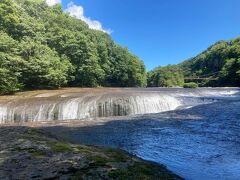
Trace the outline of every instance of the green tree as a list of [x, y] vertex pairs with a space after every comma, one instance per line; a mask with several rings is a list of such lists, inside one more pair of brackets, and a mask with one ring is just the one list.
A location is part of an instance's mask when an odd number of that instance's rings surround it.
[[240, 58], [236, 59], [232, 58], [233, 59], [227, 59], [225, 64], [220, 72], [220, 82], [226, 86], [240, 86]]
[[148, 86], [153, 87], [168, 87], [183, 86], [184, 84], [184, 78], [182, 70], [176, 65], [169, 65], [165, 67], [159, 67], [148, 73]]
[[34, 41], [30, 39], [26, 39], [21, 42], [21, 50], [20, 55], [25, 61], [24, 65], [22, 69], [22, 80], [26, 87], [29, 88], [55, 87], [61, 87], [67, 83], [69, 70], [71, 71], [72, 67], [68, 59], [65, 56], [59, 57], [55, 51], [51, 50], [48, 46], [44, 45], [39, 42]]
[[201, 83], [202, 86], [240, 86], [239, 78], [239, 74], [240, 66], [239, 68], [240, 48], [240, 38], [238, 38], [228, 41], [222, 41], [218, 42], [212, 46], [211, 45], [208, 49], [197, 56], [184, 62], [179, 65], [183, 70], [185, 76], [196, 77], [196, 76], [209, 77], [213, 77], [217, 80], [211, 81], [206, 80]]
[[0, 94], [9, 93], [13, 92], [17, 90], [22, 87], [22, 85], [19, 81], [19, 78], [21, 74], [20, 71], [19, 67], [23, 60], [18, 55], [18, 43], [4, 32], [0, 31]]
[[146, 85], [146, 71], [143, 62], [126, 48], [116, 45], [108, 34], [100, 31], [89, 29], [88, 25], [84, 22], [71, 16], [63, 11], [60, 5], [49, 7], [44, 0], [2, 0], [0, 3], [0, 50], [0, 56], [1, 86], [2, 92], [13, 91], [24, 88], [46, 88], [44, 87], [56, 88], [64, 86], [86, 86], [90, 87], [103, 86], [129, 86], [137, 87]]

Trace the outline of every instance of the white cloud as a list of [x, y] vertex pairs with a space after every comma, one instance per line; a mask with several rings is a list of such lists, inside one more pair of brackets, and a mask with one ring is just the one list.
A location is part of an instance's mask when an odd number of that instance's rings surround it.
[[47, 2], [48, 6], [52, 6], [57, 4], [61, 4], [61, 0], [46, 0], [46, 4]]
[[88, 24], [89, 28], [105, 32], [110, 34], [112, 31], [109, 29], [104, 29], [101, 23], [102, 22], [100, 22], [96, 20], [92, 20], [91, 18], [87, 17], [84, 16], [84, 10], [82, 6], [75, 5], [73, 2], [70, 2], [67, 6], [67, 7], [66, 11], [69, 12], [70, 16], [72, 16], [82, 20], [83, 21]]

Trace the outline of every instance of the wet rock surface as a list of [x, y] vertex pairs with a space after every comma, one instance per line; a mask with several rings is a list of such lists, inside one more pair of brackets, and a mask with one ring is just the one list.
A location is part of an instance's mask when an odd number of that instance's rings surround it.
[[8, 126], [0, 126], [0, 180], [11, 179], [11, 180], [20, 179], [181, 179], [181, 178], [171, 173], [163, 166], [142, 160], [123, 151], [111, 148], [107, 148], [92, 146], [87, 146], [65, 142], [64, 142], [41, 130], [35, 128]]

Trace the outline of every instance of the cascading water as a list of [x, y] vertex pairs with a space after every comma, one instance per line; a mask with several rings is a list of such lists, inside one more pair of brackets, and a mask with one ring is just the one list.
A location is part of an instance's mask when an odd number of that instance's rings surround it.
[[[239, 123], [240, 89], [236, 88], [202, 88], [194, 89], [172, 88], [155, 88], [113, 89], [105, 88], [100, 90], [92, 89], [83, 90], [81, 89], [71, 89], [55, 91], [37, 91], [24, 93], [20, 93], [16, 96], [0, 96], [0, 123], [50, 121], [46, 123], [32, 123], [36, 126], [40, 126], [46, 131], [69, 141], [89, 145], [97, 145], [115, 147], [125, 150], [142, 158], [166, 165], [170, 170], [186, 179], [240, 179], [239, 172]], [[63, 120], [82, 119], [88, 120], [60, 122], [51, 127], [51, 121]], [[126, 116], [147, 113], [157, 113], [134, 117], [120, 118], [111, 118], [114, 116]], [[94, 121], [91, 120], [99, 117], [111, 117]], [[170, 112], [159, 113], [159, 112], [168, 111]]]
[[99, 117], [122, 116], [150, 113], [154, 113], [166, 111], [175, 109], [181, 105], [181, 103], [177, 98], [167, 95], [162, 95], [158, 93], [154, 93], [118, 94], [106, 94], [82, 94], [76, 97], [75, 96], [59, 97], [36, 97], [18, 100], [9, 102], [4, 104], [0, 104], [0, 123], [5, 123], [39, 121], [68, 120], [73, 119], [95, 118]]
[[17, 98], [14, 100], [10, 99], [0, 100], [0, 123], [14, 123], [43, 121], [66, 120], [91, 118], [118, 116], [126, 116], [139, 114], [156, 113], [173, 110], [179, 107], [191, 107], [199, 104], [213, 102], [216, 100], [212, 97], [217, 97], [220, 93], [221, 97], [224, 94], [231, 95], [239, 91], [238, 90], [212, 89], [199, 89], [191, 90], [179, 88], [174, 89], [164, 88], [151, 88], [143, 89], [122, 89], [112, 92], [108, 90], [96, 93], [84, 92], [76, 92], [64, 93], [64, 91], [60, 93], [50, 92], [33, 96]]

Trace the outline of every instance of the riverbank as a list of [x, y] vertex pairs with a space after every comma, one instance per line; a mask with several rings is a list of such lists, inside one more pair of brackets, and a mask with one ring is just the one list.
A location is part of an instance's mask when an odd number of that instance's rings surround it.
[[87, 146], [63, 141], [39, 129], [23, 126], [0, 126], [0, 179], [181, 179], [180, 177], [167, 170], [164, 166], [151, 162], [145, 161], [135, 156], [130, 155], [124, 151], [112, 148], [92, 146]]

